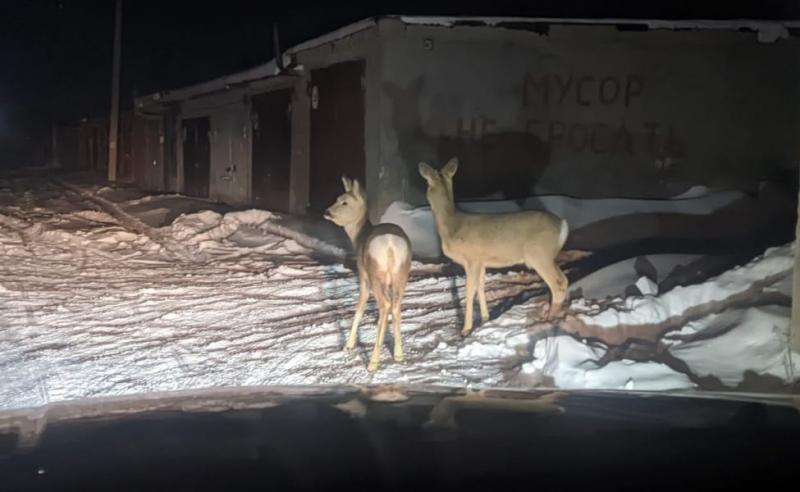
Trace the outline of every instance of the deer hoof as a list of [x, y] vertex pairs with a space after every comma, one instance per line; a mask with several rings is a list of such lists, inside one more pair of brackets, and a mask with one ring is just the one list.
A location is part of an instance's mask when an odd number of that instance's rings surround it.
[[397, 362], [404, 362], [404, 355], [401, 351], [400, 353], [395, 353], [393, 357], [396, 363]]
[[462, 337], [466, 337], [470, 334], [471, 330], [472, 329], [465, 328], [461, 331], [461, 335]]
[[343, 351], [347, 352], [351, 352], [355, 349], [355, 345], [354, 343], [352, 344], [348, 342], [344, 347]]
[[373, 373], [377, 371], [379, 363], [377, 362], [379, 361], [370, 361], [370, 362], [367, 368], [368, 372]]

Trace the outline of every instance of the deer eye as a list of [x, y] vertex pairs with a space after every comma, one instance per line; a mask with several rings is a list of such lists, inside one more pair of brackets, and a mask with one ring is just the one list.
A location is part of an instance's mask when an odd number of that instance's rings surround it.
[[348, 203], [346, 200], [342, 202], [343, 203], [341, 204], [346, 206]]

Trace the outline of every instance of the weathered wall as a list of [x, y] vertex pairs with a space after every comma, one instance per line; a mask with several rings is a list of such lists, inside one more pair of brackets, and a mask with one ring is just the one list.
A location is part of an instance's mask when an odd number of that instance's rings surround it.
[[551, 26], [549, 34], [499, 28], [407, 26], [393, 19], [380, 22], [382, 84], [379, 105], [381, 118], [380, 147], [380, 208], [397, 199], [424, 204], [423, 183], [415, 168], [421, 159], [438, 166], [455, 153], [462, 160], [455, 191], [469, 197], [547, 192], [589, 197], [614, 196], [664, 197], [684, 191], [691, 183], [755, 189], [760, 175], [797, 165], [800, 99], [799, 46], [796, 38], [762, 45], [753, 33], [672, 31], [622, 32], [611, 26]]

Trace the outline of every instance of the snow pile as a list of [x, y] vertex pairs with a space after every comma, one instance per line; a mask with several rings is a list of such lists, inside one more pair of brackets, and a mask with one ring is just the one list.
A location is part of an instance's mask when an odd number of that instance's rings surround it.
[[785, 381], [791, 378], [791, 357], [795, 358], [795, 362], [800, 368], [800, 354], [787, 351], [789, 325], [791, 313], [789, 307], [772, 305], [731, 310], [709, 316], [688, 324], [678, 332], [666, 335], [665, 340], [670, 346], [669, 352], [687, 364], [693, 373], [701, 377], [712, 376], [719, 379], [722, 384], [733, 387], [742, 382], [745, 369], [756, 374], [770, 376]]
[[643, 276], [636, 281], [635, 285], [641, 294], [646, 296], [651, 295], [658, 295], [658, 285], [648, 277]]
[[252, 209], [246, 211], [230, 212], [223, 215], [213, 211], [207, 210], [196, 213], [182, 215], [175, 219], [168, 229], [172, 237], [186, 243], [196, 245], [201, 249], [210, 245], [214, 245], [228, 238], [245, 226], [255, 228], [263, 227], [266, 223], [274, 218], [273, 213], [262, 210]]
[[[545, 210], [569, 221], [571, 231], [611, 218], [634, 214], [671, 213], [693, 215], [709, 215], [745, 197], [743, 193], [736, 191], [713, 191], [703, 188], [694, 188], [681, 195], [669, 200], [655, 200], [612, 198], [606, 199], [582, 199], [565, 196], [555, 195], [528, 198], [521, 203], [517, 201], [480, 201], [462, 202], [457, 205], [460, 210], [471, 213], [505, 213], [526, 210]], [[435, 229], [435, 223], [430, 207], [416, 207], [404, 202], [392, 202], [381, 218], [382, 222], [394, 223], [402, 227], [410, 237], [415, 254], [425, 258], [434, 258], [441, 254], [439, 239]]]
[[[622, 297], [630, 287], [637, 286], [641, 294], [657, 294], [658, 287], [650, 284], [646, 280], [657, 284], [663, 281], [677, 268], [688, 265], [702, 256], [698, 255], [659, 254], [627, 259], [600, 269], [582, 278], [570, 285], [570, 291], [574, 297], [578, 292], [583, 297], [589, 299], [601, 299], [611, 297]], [[646, 288], [649, 292], [643, 292], [641, 288]]]
[[272, 212], [256, 209], [231, 212], [223, 214], [210, 210], [180, 215], [170, 225], [163, 228], [169, 236], [184, 244], [192, 245], [199, 251], [212, 252], [221, 248], [238, 248], [245, 252], [249, 249], [253, 252], [267, 250], [272, 254], [308, 254], [313, 251], [335, 257], [346, 257], [347, 251], [310, 235], [283, 225], [281, 215]]
[[[603, 344], [590, 346], [566, 335], [536, 341], [533, 361], [523, 366], [523, 372], [549, 376], [560, 388], [657, 389], [693, 388], [700, 378], [709, 378], [728, 388], [740, 387], [749, 373], [762, 384], [776, 386], [792, 380], [791, 363], [800, 368], [800, 354], [789, 351], [790, 298], [794, 248], [793, 244], [770, 249], [744, 266], [734, 268], [701, 284], [676, 288], [664, 294], [629, 297], [609, 307], [595, 307], [582, 298], [569, 307], [579, 321], [578, 336], [603, 337], [603, 333], [622, 332], [629, 329], [649, 330], [660, 342], [672, 364], [616, 360], [603, 365], [598, 363], [610, 349]], [[689, 370], [686, 376], [679, 371], [683, 366]]]
[[522, 372], [528, 374], [544, 374], [552, 378], [557, 387], [567, 389], [621, 389], [647, 391], [687, 389], [696, 387], [687, 376], [657, 362], [637, 362], [630, 360], [613, 361], [605, 365], [597, 364], [605, 354], [606, 348], [594, 347], [584, 344], [570, 336], [561, 335], [540, 340], [534, 345], [534, 361], [522, 365]]
[[[133, 253], [140, 251], [151, 251], [159, 247], [148, 238], [131, 232], [117, 224], [115, 219], [107, 214], [90, 210], [83, 210], [78, 212], [51, 215], [48, 219], [32, 222], [23, 221], [0, 213], [0, 225], [15, 231], [27, 243], [38, 241], [44, 241], [61, 249], [71, 250], [77, 248], [82, 248], [84, 252], [100, 253], [118, 251]], [[6, 248], [12, 244], [8, 241], [0, 241], [0, 253], [10, 253]]]
[[765, 254], [753, 260], [745, 266], [734, 268], [704, 283], [685, 287], [680, 286], [658, 297], [650, 296], [626, 298], [623, 304], [591, 315], [581, 315], [577, 317], [587, 324], [604, 327], [612, 327], [624, 325], [656, 324], [675, 317], [686, 315], [691, 308], [732, 299], [736, 295], [743, 294], [758, 284], [770, 285], [779, 283], [785, 277], [791, 275], [794, 262], [794, 243], [784, 246], [767, 250]]

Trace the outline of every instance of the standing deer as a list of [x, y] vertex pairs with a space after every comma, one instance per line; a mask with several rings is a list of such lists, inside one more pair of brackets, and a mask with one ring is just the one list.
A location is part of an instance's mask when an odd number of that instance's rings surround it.
[[559, 314], [566, 295], [568, 280], [556, 264], [555, 259], [566, 241], [569, 230], [566, 221], [546, 212], [532, 211], [496, 214], [469, 214], [458, 211], [455, 206], [452, 181], [458, 167], [458, 160], [454, 157], [439, 172], [425, 163], [419, 163], [419, 172], [427, 182], [427, 198], [431, 206], [444, 255], [464, 267], [466, 274], [466, 301], [464, 325], [462, 335], [467, 336], [473, 328], [473, 301], [477, 290], [482, 322], [487, 321], [489, 317], [484, 285], [486, 268], [501, 268], [524, 264], [537, 272], [550, 289], [552, 298], [548, 318]]
[[345, 349], [350, 350], [355, 348], [359, 323], [363, 315], [371, 290], [377, 302], [379, 310], [378, 331], [376, 341], [368, 367], [369, 372], [374, 372], [378, 367], [389, 315], [392, 315], [394, 346], [393, 356], [395, 361], [403, 361], [404, 357], [400, 332], [401, 314], [401, 305], [411, 265], [412, 253], [410, 242], [402, 228], [393, 224], [381, 224], [374, 226], [368, 221], [366, 197], [358, 181], [342, 177], [345, 191], [325, 212], [325, 218], [344, 228], [354, 247], [360, 283], [360, 293], [350, 334]]

